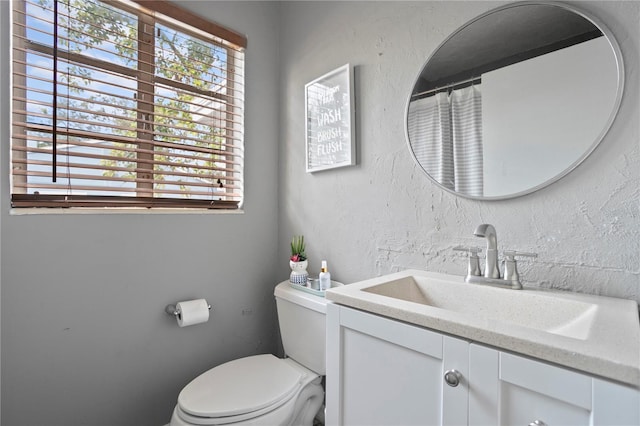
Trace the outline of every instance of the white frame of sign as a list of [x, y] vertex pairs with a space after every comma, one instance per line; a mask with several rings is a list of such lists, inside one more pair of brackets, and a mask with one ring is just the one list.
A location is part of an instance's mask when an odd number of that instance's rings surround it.
[[356, 165], [355, 138], [355, 116], [353, 82], [354, 70], [350, 64], [346, 64], [320, 77], [305, 85], [305, 104], [306, 172], [313, 172], [347, 166]]

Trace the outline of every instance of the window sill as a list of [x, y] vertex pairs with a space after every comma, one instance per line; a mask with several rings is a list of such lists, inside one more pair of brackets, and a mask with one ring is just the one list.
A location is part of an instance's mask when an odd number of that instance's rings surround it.
[[75, 208], [10, 208], [10, 215], [14, 216], [33, 215], [93, 215], [130, 214], [147, 214], [198, 215], [208, 215], [245, 214], [242, 209], [225, 210], [223, 209], [200, 209], [170, 208], [154, 208], [152, 209], [143, 207], [107, 208], [87, 208], [77, 207]]

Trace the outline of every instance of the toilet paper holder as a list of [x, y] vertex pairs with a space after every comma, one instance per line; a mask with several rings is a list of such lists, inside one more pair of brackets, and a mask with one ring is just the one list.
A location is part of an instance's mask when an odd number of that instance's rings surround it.
[[[165, 312], [170, 315], [177, 317], [181, 315], [181, 314], [180, 310], [176, 308], [176, 305], [172, 304], [170, 304], [165, 307]], [[207, 306], [209, 310], [211, 310], [211, 306], [209, 303]]]

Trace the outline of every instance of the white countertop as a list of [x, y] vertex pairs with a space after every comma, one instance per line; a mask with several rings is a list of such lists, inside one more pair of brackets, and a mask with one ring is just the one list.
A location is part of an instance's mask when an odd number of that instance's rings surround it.
[[[635, 301], [567, 292], [538, 290], [514, 290], [464, 283], [463, 277], [416, 270], [409, 270], [326, 290], [326, 298], [333, 302], [424, 327], [596, 375], [640, 388], [640, 322], [638, 316], [638, 306]], [[371, 288], [399, 280], [406, 284], [414, 280], [427, 283], [439, 299], [432, 303], [429, 295], [415, 295], [417, 302], [400, 299]], [[587, 327], [560, 327], [550, 332], [544, 330], [568, 315], [565, 308], [573, 305], [589, 306], [590, 319]], [[465, 295], [471, 302], [469, 307], [460, 307], [459, 295]], [[500, 301], [496, 306], [483, 306], [483, 301], [493, 299]]]

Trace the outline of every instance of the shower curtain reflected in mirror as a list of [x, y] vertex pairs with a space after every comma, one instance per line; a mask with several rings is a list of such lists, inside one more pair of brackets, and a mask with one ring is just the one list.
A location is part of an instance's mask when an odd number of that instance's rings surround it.
[[410, 102], [408, 116], [408, 130], [412, 149], [417, 160], [427, 173], [448, 189], [474, 196], [483, 196], [482, 110], [481, 91], [478, 84], [463, 88], [439, 93]]

